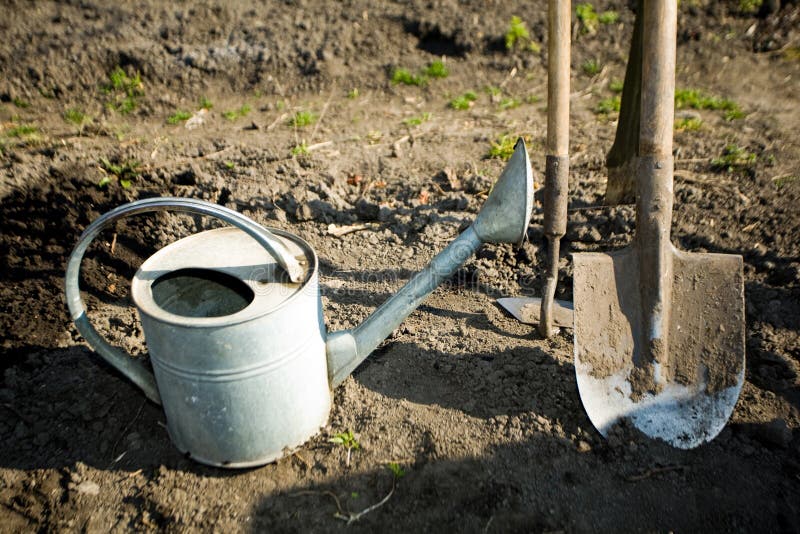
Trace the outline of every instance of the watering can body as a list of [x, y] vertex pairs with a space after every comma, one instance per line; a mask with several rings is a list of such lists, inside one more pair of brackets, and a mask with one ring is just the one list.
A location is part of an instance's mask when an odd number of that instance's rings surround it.
[[204, 464], [229, 467], [248, 467], [271, 462], [308, 440], [327, 423], [331, 402], [326, 359], [325, 330], [318, 288], [317, 258], [310, 246], [296, 236], [272, 229], [280, 241], [307, 266], [305, 277], [297, 285], [281, 278], [275, 262], [264, 249], [238, 228], [223, 228], [194, 234], [160, 250], [142, 265], [132, 280], [131, 293], [142, 323], [170, 437], [178, 449]]

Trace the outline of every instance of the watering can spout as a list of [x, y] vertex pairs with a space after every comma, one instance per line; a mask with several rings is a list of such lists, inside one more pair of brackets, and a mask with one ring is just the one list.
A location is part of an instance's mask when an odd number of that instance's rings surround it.
[[473, 224], [438, 254], [433, 259], [428, 266], [418, 273], [396, 294], [391, 297], [360, 325], [354, 329], [329, 334], [326, 342], [329, 376], [331, 387], [339, 385], [384, 339], [389, 336], [422, 301], [440, 284], [451, 277], [462, 264], [484, 243], [506, 243], [521, 244], [525, 239], [533, 205], [533, 185], [532, 170], [524, 141], [520, 138], [510, 159], [491, 191], [488, 198]]

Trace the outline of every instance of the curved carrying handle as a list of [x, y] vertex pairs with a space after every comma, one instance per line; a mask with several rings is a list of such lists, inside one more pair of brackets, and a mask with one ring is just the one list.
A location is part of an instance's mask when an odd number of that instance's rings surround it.
[[237, 227], [252, 237], [267, 250], [286, 271], [293, 282], [300, 282], [304, 274], [302, 267], [275, 236], [265, 228], [243, 215], [233, 210], [211, 203], [194, 199], [166, 197], [140, 200], [123, 205], [101, 216], [88, 226], [81, 235], [69, 259], [65, 277], [65, 288], [67, 304], [72, 318], [79, 332], [96, 351], [109, 363], [140, 387], [148, 398], [157, 404], [161, 404], [160, 397], [153, 374], [139, 362], [131, 358], [129, 354], [110, 344], [97, 332], [88, 319], [85, 306], [80, 295], [79, 284], [80, 268], [84, 253], [92, 241], [100, 232], [118, 219], [135, 214], [167, 210], [186, 212], [212, 216]]

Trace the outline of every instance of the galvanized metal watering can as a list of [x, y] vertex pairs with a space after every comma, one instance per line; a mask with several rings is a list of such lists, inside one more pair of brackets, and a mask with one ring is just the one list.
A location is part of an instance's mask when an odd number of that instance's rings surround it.
[[[473, 224], [356, 329], [326, 334], [318, 285], [318, 261], [314, 250], [303, 239], [282, 230], [268, 230], [233, 210], [198, 200], [174, 198], [147, 199], [123, 205], [95, 220], [83, 233], [70, 258], [66, 274], [66, 296], [71, 315], [80, 333], [104, 359], [139, 386], [149, 399], [164, 406], [169, 434], [176, 447], [201, 463], [232, 468], [256, 466], [276, 460], [308, 440], [326, 424], [331, 406], [331, 389], [341, 383], [439, 284], [450, 277], [484, 243], [520, 243], [525, 237], [533, 202], [532, 170], [522, 139]], [[80, 265], [87, 247], [100, 232], [122, 217], [165, 209], [213, 216], [235, 226], [197, 233], [161, 249], [143, 263], [132, 281], [131, 294], [141, 319], [153, 372], [122, 350], [109, 344], [90, 324], [79, 290]]]

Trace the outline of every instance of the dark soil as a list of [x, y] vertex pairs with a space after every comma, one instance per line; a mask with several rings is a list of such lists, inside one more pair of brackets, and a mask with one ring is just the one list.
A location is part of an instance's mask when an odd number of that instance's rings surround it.
[[[723, 110], [677, 110], [678, 119], [701, 119], [676, 131], [674, 242], [682, 250], [741, 254], [745, 261], [747, 380], [729, 426], [713, 441], [692, 451], [679, 451], [623, 428], [606, 440], [590, 426], [575, 385], [570, 331], [544, 341], [531, 326], [518, 323], [495, 304], [496, 297], [541, 294], [544, 242], [538, 205], [523, 247], [486, 246], [416, 312], [337, 390], [330, 425], [293, 455], [258, 469], [234, 471], [205, 467], [183, 457], [169, 442], [162, 412], [90, 350], [69, 321], [62, 294], [65, 260], [83, 228], [101, 214], [129, 200], [165, 195], [201, 198], [229, 206], [267, 225], [292, 231], [312, 243], [320, 257], [323, 300], [330, 331], [356, 325], [473, 220], [504, 162], [486, 157], [492, 140], [524, 134], [539, 178], [544, 168], [546, 54], [522, 47], [507, 52], [503, 38], [513, 14], [524, 19], [533, 41], [545, 45], [546, 2], [310, 1], [169, 3], [6, 2], [0, 20], [0, 188], [3, 216], [0, 220], [0, 370], [0, 531], [194, 530], [296, 532], [345, 530], [347, 523], [333, 516], [363, 510], [392, 496], [346, 528], [362, 531], [415, 531], [450, 528], [468, 532], [591, 531], [800, 531], [800, 138], [800, 35], [796, 2], [767, 2], [760, 13], [741, 14], [738, 2], [681, 1], [677, 85], [736, 102], [745, 116], [728, 121]], [[611, 82], [622, 79], [634, 15], [621, 3], [597, 2], [597, 12], [615, 8], [621, 18], [587, 34], [577, 22], [574, 31], [569, 232], [564, 241], [559, 299], [572, 297], [571, 252], [623, 247], [633, 234], [633, 207], [599, 207], [605, 185], [604, 158], [613, 138], [617, 116], [594, 113], [601, 100], [612, 97]], [[83, 286], [94, 323], [115, 343], [138, 356], [146, 352], [140, 325], [128, 298], [129, 281], [139, 264], [160, 246], [212, 224], [192, 217], [164, 214], [126, 220], [99, 239], [84, 263]], [[396, 66], [415, 71], [443, 58], [450, 74], [420, 87], [391, 84]], [[360, 444], [347, 466], [345, 449], [328, 440], [350, 429]], [[471, 90], [478, 96], [468, 111], [451, 109], [447, 102]], [[292, 127], [289, 119], [301, 109], [318, 115], [310, 127]], [[366, 224], [367, 228], [338, 238], [328, 234], [330, 225]], [[195, 114], [198, 127], [167, 121], [178, 109]], [[129, 85], [110, 88], [109, 74], [119, 65]], [[112, 174], [128, 164], [129, 189]], [[389, 463], [398, 464], [406, 474], [395, 481]], [[599, 73], [586, 74], [588, 60], [598, 61]], [[214, 107], [200, 114], [202, 97]], [[726, 150], [740, 155], [715, 162]]]

